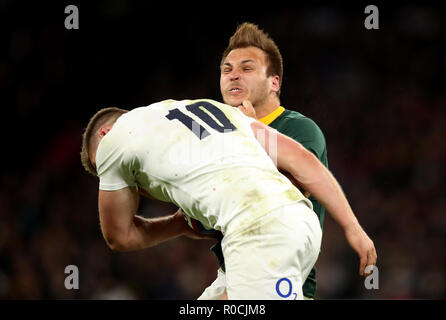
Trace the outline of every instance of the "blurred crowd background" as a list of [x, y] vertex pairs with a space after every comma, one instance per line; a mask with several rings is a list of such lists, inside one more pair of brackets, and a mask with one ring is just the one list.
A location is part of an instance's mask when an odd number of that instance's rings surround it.
[[[272, 8], [249, 8], [223, 2], [213, 7], [191, 6], [159, 8], [144, 2], [114, 0], [91, 3], [75, 1], [50, 5], [1, 0], [0, 5], [0, 78], [2, 151], [0, 179], [0, 299], [195, 299], [216, 277], [217, 263], [209, 249], [214, 241], [179, 238], [147, 250], [128, 253], [111, 252], [100, 233], [97, 205], [97, 180], [83, 171], [79, 157], [81, 134], [91, 115], [102, 107], [114, 106], [132, 108], [167, 99], [209, 98], [221, 100], [219, 89], [219, 64], [221, 55], [238, 24], [247, 21], [256, 23], [274, 38], [284, 57], [284, 71], [281, 104], [313, 119], [323, 131], [327, 142], [329, 167], [340, 182], [361, 224], [374, 241], [378, 252], [379, 290], [367, 290], [359, 273], [359, 260], [347, 243], [341, 230], [328, 215], [325, 221], [321, 254], [317, 264], [318, 299], [429, 299], [446, 297], [446, 172], [443, 167], [446, 162], [446, 96], [444, 76], [446, 70], [445, 21], [442, 11], [429, 5], [385, 5], [378, 1], [380, 30], [364, 29], [365, 5], [297, 5], [293, 8], [277, 4]], [[175, 207], [142, 199], [140, 213], [148, 218], [174, 213]], [[69, 4], [79, 5], [79, 30], [66, 30], [64, 7]], [[76, 265], [79, 269], [79, 290], [65, 290], [66, 265]]]

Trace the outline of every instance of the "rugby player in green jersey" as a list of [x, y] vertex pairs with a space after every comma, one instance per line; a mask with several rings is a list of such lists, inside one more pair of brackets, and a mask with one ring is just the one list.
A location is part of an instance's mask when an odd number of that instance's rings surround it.
[[[234, 35], [230, 38], [228, 47], [224, 51], [220, 66], [221, 70], [220, 87], [223, 99], [226, 104], [237, 106], [248, 115], [292, 138], [314, 153], [323, 164], [328, 168], [326, 144], [324, 136], [321, 130], [313, 120], [295, 111], [287, 110], [280, 105], [280, 90], [283, 77], [283, 64], [280, 51], [272, 39], [255, 25], [250, 23], [244, 23], [239, 25]], [[198, 299], [214, 299], [225, 298], [224, 260], [220, 242], [210, 249], [216, 256], [221, 268], [218, 272], [216, 280]], [[316, 294], [316, 268], [313, 267], [303, 286], [303, 294], [306, 299], [314, 299]], [[310, 196], [314, 211], [318, 217], [322, 229], [323, 227], [325, 209], [314, 198]]]

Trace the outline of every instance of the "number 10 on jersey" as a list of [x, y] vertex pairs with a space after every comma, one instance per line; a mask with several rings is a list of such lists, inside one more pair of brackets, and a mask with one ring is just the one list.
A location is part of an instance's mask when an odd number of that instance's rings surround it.
[[[193, 114], [210, 127], [218, 132], [223, 133], [235, 131], [237, 129], [220, 109], [209, 102], [203, 101], [186, 106], [186, 110]], [[169, 111], [169, 113], [165, 116], [170, 120], [178, 120], [189, 129], [201, 140], [209, 136], [210, 132], [203, 127], [202, 125], [186, 114], [176, 108]], [[211, 116], [212, 114], [218, 122], [213, 119]]]

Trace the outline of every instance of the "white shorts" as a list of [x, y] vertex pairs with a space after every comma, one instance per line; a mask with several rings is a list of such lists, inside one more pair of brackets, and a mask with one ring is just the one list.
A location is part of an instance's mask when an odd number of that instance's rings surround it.
[[217, 277], [215, 281], [208, 287], [205, 290], [197, 299], [198, 300], [220, 300], [222, 296], [226, 289], [226, 280], [225, 273], [219, 269], [218, 269], [217, 273]]
[[320, 251], [322, 232], [317, 216], [303, 201], [279, 208], [267, 214], [257, 221], [253, 221], [249, 214], [238, 217], [232, 221], [227, 227], [225, 236], [222, 241], [222, 247], [225, 260], [226, 272], [225, 277], [218, 277], [208, 292], [204, 292], [200, 299], [204, 299], [215, 296], [224, 291], [221, 287], [226, 286], [228, 299], [252, 299], [256, 300], [267, 299], [303, 299], [302, 286], [315, 263]]

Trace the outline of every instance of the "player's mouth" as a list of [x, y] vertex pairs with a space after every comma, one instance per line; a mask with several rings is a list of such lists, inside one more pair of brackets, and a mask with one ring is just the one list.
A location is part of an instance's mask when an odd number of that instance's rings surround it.
[[237, 87], [232, 87], [234, 88], [230, 88], [228, 91], [229, 94], [233, 94], [234, 95], [238, 94], [243, 93], [243, 90], [241, 88]]

